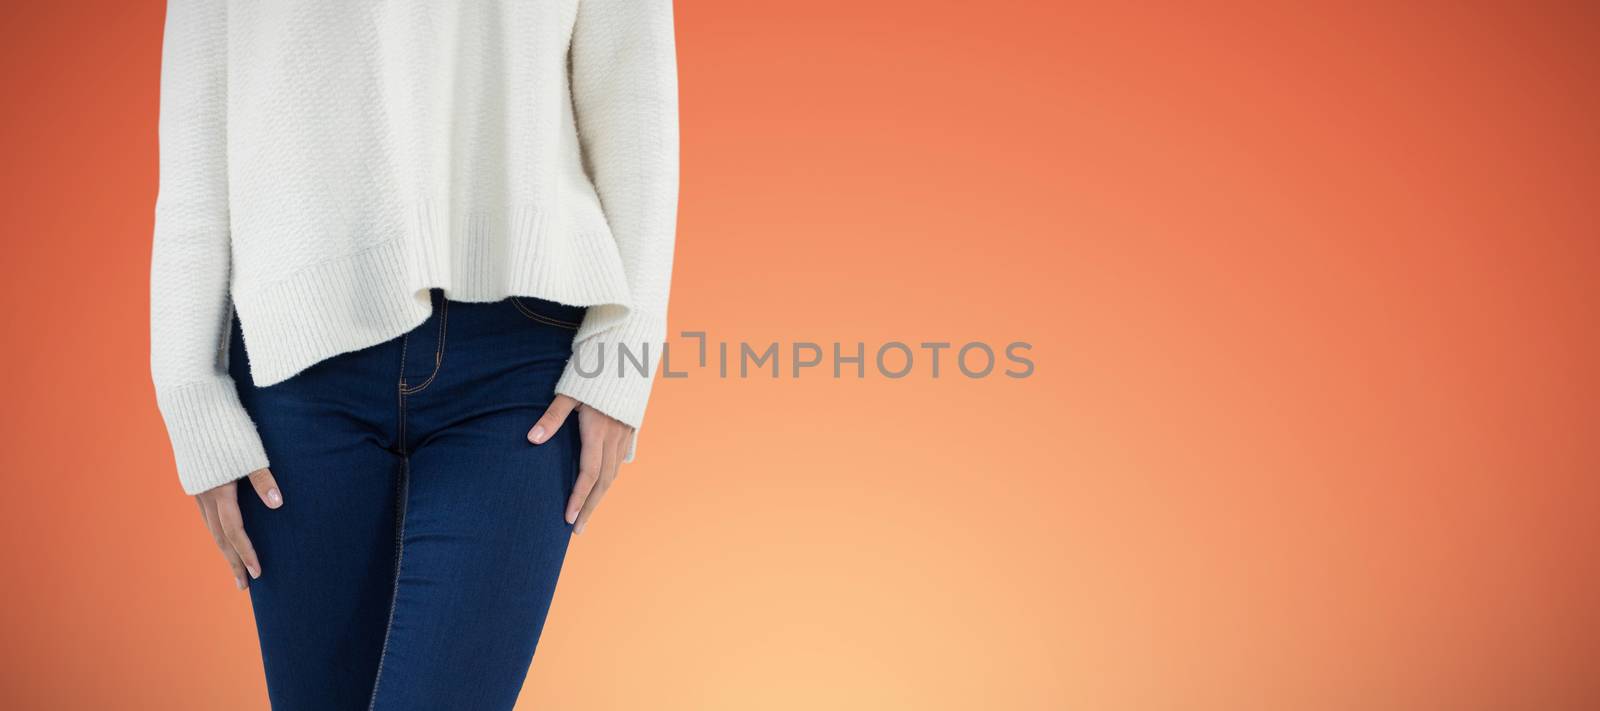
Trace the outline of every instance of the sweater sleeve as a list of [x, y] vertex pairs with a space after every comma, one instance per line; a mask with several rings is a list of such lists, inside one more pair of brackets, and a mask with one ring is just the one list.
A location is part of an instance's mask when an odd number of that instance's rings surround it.
[[233, 311], [229, 296], [230, 248], [226, 137], [226, 5], [214, 0], [168, 0], [162, 51], [158, 132], [160, 176], [155, 211], [151, 274], [151, 372], [157, 403], [168, 430], [181, 485], [187, 494], [196, 494], [268, 466], [263, 446], [228, 374], [226, 346]]
[[[592, 307], [575, 339], [573, 356], [555, 390], [636, 428], [640, 426], [666, 333], [666, 315], [675, 236], [678, 189], [678, 105], [673, 10], [671, 0], [580, 0], [570, 52], [571, 89], [581, 149], [624, 266], [632, 303], [619, 320], [616, 306]], [[618, 367], [619, 349], [626, 349], [625, 367]], [[605, 365], [599, 375], [582, 375], [595, 372], [597, 362]], [[634, 367], [634, 360], [645, 360], [643, 369]]]

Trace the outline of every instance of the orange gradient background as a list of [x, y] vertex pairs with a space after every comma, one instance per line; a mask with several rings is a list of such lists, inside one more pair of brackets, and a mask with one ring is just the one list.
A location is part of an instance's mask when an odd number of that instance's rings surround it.
[[[1600, 11], [1588, 3], [1130, 3], [688, 0], [678, 3], [684, 181], [671, 324], [722, 341], [1031, 341], [1031, 379], [928, 377], [925, 360], [908, 379], [717, 378], [708, 370], [658, 384], [635, 463], [572, 550], [520, 709], [1540, 709], [1600, 709], [1600, 218]], [[154, 198], [161, 2], [9, 3], [1, 22], [5, 209], [0, 484], [0, 708], [265, 709], [251, 613], [178, 486], [148, 377], [148, 271]]]

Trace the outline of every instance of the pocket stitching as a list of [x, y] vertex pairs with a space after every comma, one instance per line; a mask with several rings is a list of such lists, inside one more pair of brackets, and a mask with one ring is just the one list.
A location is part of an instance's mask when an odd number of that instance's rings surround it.
[[529, 319], [538, 322], [571, 330], [579, 329], [579, 324], [565, 321], [540, 314], [534, 311], [524, 304], [521, 297], [513, 296], [510, 299], [514, 307], [523, 315]]

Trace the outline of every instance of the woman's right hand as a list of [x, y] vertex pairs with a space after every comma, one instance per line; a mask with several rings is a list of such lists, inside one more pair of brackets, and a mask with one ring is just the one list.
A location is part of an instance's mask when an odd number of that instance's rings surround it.
[[[232, 571], [236, 585], [241, 591], [247, 587], [246, 574], [251, 579], [259, 578], [262, 572], [259, 561], [244, 528], [237, 497], [237, 480], [203, 492], [195, 496], [205, 523], [215, 542]], [[251, 472], [248, 478], [256, 493], [269, 509], [277, 509], [283, 505], [282, 495], [268, 468]]]

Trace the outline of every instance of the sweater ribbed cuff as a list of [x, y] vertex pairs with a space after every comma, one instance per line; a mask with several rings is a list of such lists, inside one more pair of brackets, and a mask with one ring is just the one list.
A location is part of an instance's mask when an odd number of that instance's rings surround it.
[[[630, 317], [611, 327], [575, 342], [572, 356], [555, 389], [556, 393], [566, 395], [634, 428], [635, 434], [624, 461], [633, 461], [646, 406], [663, 349], [665, 327], [661, 320], [647, 317]], [[646, 364], [642, 375], [636, 363], [642, 360]], [[628, 354], [619, 360], [621, 348]]]
[[230, 378], [220, 376], [214, 379], [169, 389], [157, 389], [157, 402], [168, 429], [180, 482], [186, 494], [194, 495], [248, 475], [253, 471], [268, 467], [268, 460], [254, 424], [239, 400], [234, 383]]

